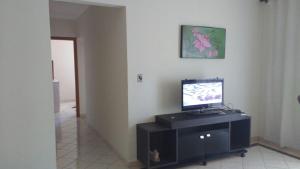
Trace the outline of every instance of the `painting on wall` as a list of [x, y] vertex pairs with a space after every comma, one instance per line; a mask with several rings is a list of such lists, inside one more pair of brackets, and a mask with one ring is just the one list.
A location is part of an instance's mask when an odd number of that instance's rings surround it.
[[181, 48], [180, 57], [183, 58], [189, 58], [212, 59], [224, 59], [225, 57], [225, 49], [226, 33], [226, 29], [222, 28], [207, 27], [199, 26], [190, 26], [185, 25], [181, 26]]

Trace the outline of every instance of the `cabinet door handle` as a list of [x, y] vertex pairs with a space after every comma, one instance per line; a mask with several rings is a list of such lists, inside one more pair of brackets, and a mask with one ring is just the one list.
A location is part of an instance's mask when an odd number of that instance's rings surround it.
[[202, 135], [201, 134], [200, 139], [204, 139], [204, 136]]
[[205, 136], [210, 137], [211, 137], [211, 134], [208, 134]]

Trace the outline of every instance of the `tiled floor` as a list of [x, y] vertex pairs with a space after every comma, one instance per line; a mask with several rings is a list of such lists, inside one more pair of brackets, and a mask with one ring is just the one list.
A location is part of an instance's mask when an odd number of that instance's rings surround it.
[[[75, 104], [73, 103], [69, 103], [61, 106], [62, 111], [56, 115], [57, 157], [58, 169], [128, 169], [126, 166], [118, 157], [104, 142], [98, 134], [94, 130], [90, 129], [86, 123], [84, 118], [76, 119], [75, 114], [75, 109], [70, 108]], [[208, 161], [207, 166], [203, 166], [197, 163], [184, 167], [179, 168], [182, 169], [300, 169], [300, 160], [278, 153], [260, 146], [256, 146], [249, 149], [244, 159], [238, 156], [232, 156], [212, 161]]]
[[179, 169], [300, 169], [300, 160], [291, 157], [271, 150], [260, 146], [255, 146], [248, 149], [248, 154], [247, 152], [246, 157], [242, 158], [238, 156], [232, 156], [212, 161], [208, 161], [207, 166], [202, 166], [199, 164], [192, 165], [185, 167]]
[[76, 104], [72, 103], [66, 103], [61, 105], [61, 112], [56, 114], [56, 126], [57, 160], [57, 168], [60, 169], [127, 169], [126, 165], [121, 161], [118, 157], [105, 143], [97, 133], [93, 129], [89, 128], [84, 118], [77, 119], [76, 116], [75, 109], [71, 108]]

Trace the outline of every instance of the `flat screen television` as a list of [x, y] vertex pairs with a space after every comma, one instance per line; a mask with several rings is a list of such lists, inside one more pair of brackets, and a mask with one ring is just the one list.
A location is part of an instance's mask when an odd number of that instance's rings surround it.
[[200, 110], [206, 108], [213, 107], [217, 107], [223, 105], [224, 99], [224, 80], [222, 79], [204, 79], [200, 80], [182, 80], [182, 111], [193, 110]]

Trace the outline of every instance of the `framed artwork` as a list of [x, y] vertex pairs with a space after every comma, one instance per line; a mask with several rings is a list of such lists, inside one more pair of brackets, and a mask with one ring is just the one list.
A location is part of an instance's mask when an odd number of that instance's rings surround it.
[[212, 59], [224, 59], [225, 57], [225, 49], [226, 33], [226, 29], [222, 28], [207, 27], [201, 26], [192, 26], [185, 25], [181, 26], [181, 44], [180, 57], [183, 58], [189, 58]]

